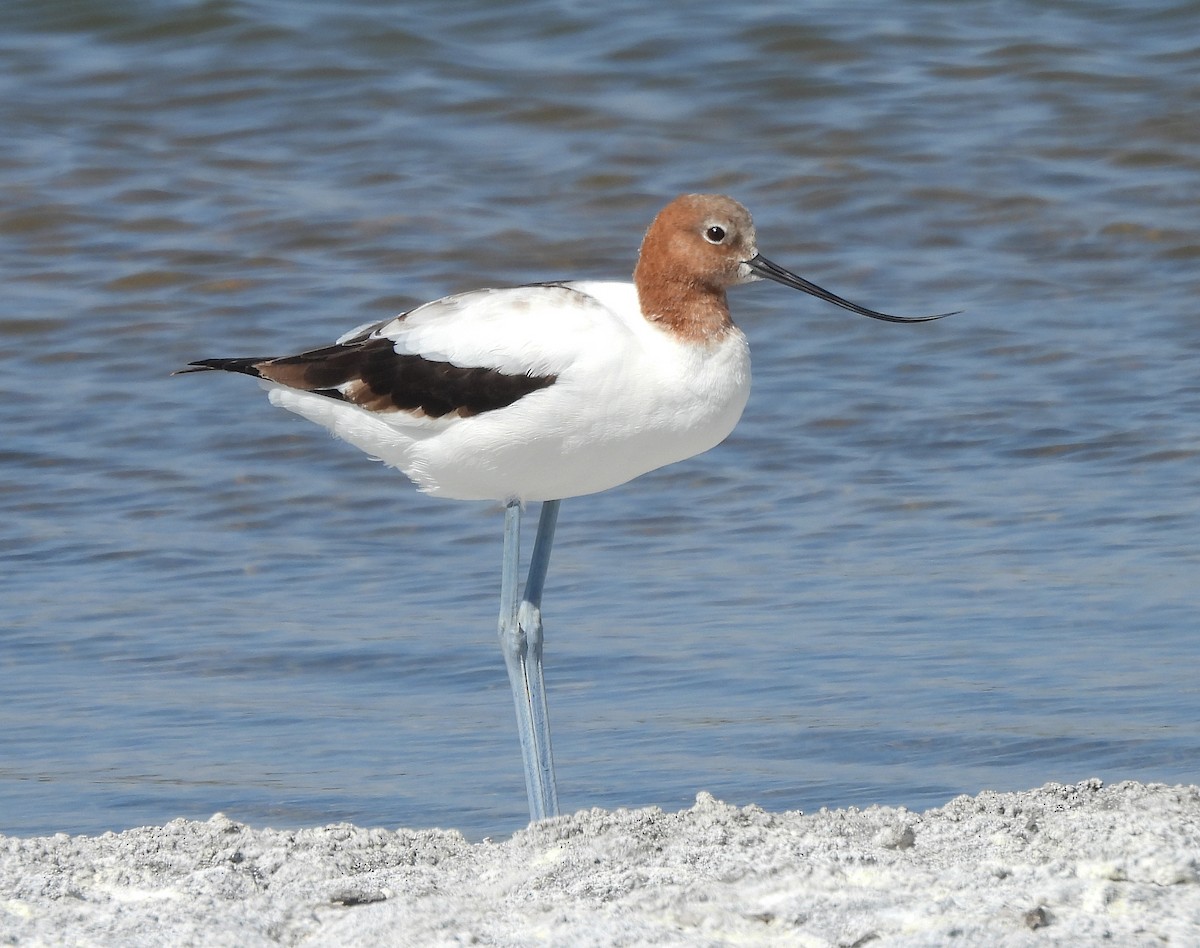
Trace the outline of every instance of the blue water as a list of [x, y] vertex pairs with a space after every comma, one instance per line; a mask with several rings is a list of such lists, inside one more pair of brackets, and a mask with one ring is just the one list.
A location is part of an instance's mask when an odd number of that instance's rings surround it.
[[292, 352], [430, 298], [472, 287], [571, 277], [624, 278], [654, 211], [679, 191], [727, 191], [754, 210], [763, 254], [864, 305], [904, 313], [965, 309], [942, 323], [899, 327], [861, 319], [769, 284], [736, 289], [732, 306], [754, 349], [755, 389], [741, 426], [721, 448], [608, 493], [564, 503], [546, 600], [548, 680], [562, 807], [687, 806], [699, 790], [776, 809], [887, 803], [926, 808], [961, 793], [1087, 778], [1198, 781], [1197, 603], [1200, 598], [1200, 238], [1199, 3], [1040, 3], [696, 4], [685, 10], [628, 3], [392, 4], [259, 2], [49, 3], [0, 14], [0, 685], [0, 833], [92, 832], [222, 812], [259, 825], [455, 826], [475, 838], [523, 826], [527, 810], [508, 688], [495, 639], [501, 513], [493, 507], [426, 499], [391, 471], [269, 404], [247, 379], [168, 375], [194, 357]]

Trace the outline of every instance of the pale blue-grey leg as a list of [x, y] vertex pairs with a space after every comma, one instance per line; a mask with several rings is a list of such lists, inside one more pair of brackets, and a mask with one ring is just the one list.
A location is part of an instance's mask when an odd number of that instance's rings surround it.
[[521, 507], [515, 500], [506, 506], [499, 628], [500, 643], [504, 655], [512, 689], [523, 756], [531, 819], [535, 821], [558, 814], [558, 807], [542, 665], [543, 639], [540, 606], [560, 502], [556, 500], [543, 503], [524, 596], [518, 601], [519, 550]]
[[527, 580], [518, 615], [519, 624], [526, 637], [535, 672], [530, 678], [532, 711], [537, 752], [536, 763], [541, 795], [545, 802], [545, 816], [558, 816], [558, 805], [551, 739], [543, 674], [543, 630], [541, 614], [541, 601], [553, 543], [560, 501], [552, 500], [542, 504]]

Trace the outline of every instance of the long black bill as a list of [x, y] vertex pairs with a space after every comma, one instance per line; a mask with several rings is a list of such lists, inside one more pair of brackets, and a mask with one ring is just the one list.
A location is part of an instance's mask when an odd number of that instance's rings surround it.
[[844, 299], [801, 277], [769, 261], [760, 254], [756, 255], [744, 264], [759, 276], [802, 291], [840, 307], [867, 317], [895, 323], [910, 323], [934, 320], [957, 314], [960, 311], [925, 316], [909, 317], [895, 316], [872, 310]]

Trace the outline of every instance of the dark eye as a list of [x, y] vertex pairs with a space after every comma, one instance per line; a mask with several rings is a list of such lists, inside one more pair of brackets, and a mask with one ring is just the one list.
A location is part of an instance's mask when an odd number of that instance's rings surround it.
[[704, 233], [705, 239], [712, 243], [717, 244], [724, 240], [726, 236], [726, 230], [718, 225], [714, 225], [707, 228]]

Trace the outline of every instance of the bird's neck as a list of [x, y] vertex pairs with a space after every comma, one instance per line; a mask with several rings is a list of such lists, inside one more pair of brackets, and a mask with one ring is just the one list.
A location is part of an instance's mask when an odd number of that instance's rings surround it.
[[694, 278], [679, 273], [661, 272], [649, 273], [640, 263], [634, 274], [641, 312], [648, 321], [679, 337], [695, 342], [717, 341], [734, 328], [724, 288], [696, 282]]

